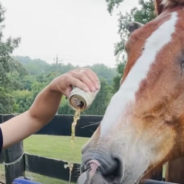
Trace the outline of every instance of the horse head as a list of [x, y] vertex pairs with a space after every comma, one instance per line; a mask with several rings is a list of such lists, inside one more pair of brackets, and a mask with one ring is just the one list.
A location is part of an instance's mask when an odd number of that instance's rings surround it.
[[82, 152], [82, 165], [81, 169], [82, 173], [78, 180], [78, 184], [129, 184], [138, 183], [143, 177], [151, 172], [166, 161], [184, 155], [184, 59], [184, 0], [156, 0], [156, 8], [159, 15], [152, 21], [141, 27], [132, 33], [126, 45], [126, 49], [128, 56], [128, 60], [119, 90], [112, 98], [107, 108], [102, 121], [90, 140], [84, 148]]

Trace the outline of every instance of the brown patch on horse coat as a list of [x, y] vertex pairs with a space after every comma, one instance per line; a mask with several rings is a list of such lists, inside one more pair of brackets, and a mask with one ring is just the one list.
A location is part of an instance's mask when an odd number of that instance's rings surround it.
[[121, 81], [121, 85], [127, 76], [130, 70], [133, 66], [137, 60], [142, 54], [142, 53], [144, 50], [144, 46], [146, 41], [154, 31], [156, 31], [161, 24], [170, 18], [170, 15], [167, 15], [163, 14], [163, 15], [155, 19], [147, 24], [143, 27], [142, 27], [137, 30], [136, 30], [131, 34], [129, 39], [126, 45], [126, 51], [128, 55], [128, 61], [126, 65], [123, 77]]
[[[176, 30], [172, 37], [172, 39], [170, 43], [164, 46], [160, 51], [151, 67], [146, 79], [142, 82], [138, 91], [136, 94], [136, 103], [133, 110], [134, 114], [133, 122], [136, 122], [136, 125], [141, 133], [145, 131], [150, 131], [149, 139], [161, 137], [165, 140], [155, 151], [161, 154], [164, 157], [159, 159], [150, 167], [150, 170], [162, 164], [169, 159], [175, 158], [184, 154], [184, 141], [180, 138], [184, 136], [184, 75], [180, 75], [182, 70], [181, 63], [183, 59], [184, 41], [184, 10], [182, 7], [178, 7], [171, 10], [172, 11], [177, 11], [179, 19], [176, 25]], [[142, 28], [139, 29], [132, 34], [127, 44], [128, 60], [123, 79], [124, 82], [129, 72], [142, 53], [144, 48], [144, 44], [147, 38], [164, 22], [170, 18], [170, 11], [167, 10], [154, 20]], [[155, 135], [152, 133], [155, 129]]]

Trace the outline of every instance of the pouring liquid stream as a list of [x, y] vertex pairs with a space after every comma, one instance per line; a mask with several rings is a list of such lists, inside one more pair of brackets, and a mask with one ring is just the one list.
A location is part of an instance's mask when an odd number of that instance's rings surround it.
[[[95, 98], [97, 93], [98, 93], [98, 89], [96, 92], [86, 92], [78, 88], [74, 88], [71, 93], [69, 97], [69, 103], [70, 105], [75, 111], [73, 118], [73, 121], [71, 127], [71, 144], [72, 150], [75, 150], [75, 144], [76, 128], [79, 118], [80, 120], [80, 115], [82, 111], [86, 110], [92, 103]], [[71, 164], [68, 165], [69, 171], [69, 184], [71, 184], [72, 174], [74, 164], [69, 163]]]
[[81, 109], [80, 111], [80, 109], [76, 109], [73, 119], [73, 122], [71, 126], [71, 141], [74, 142], [75, 141], [75, 137], [76, 133], [75, 132], [77, 123], [80, 118]]

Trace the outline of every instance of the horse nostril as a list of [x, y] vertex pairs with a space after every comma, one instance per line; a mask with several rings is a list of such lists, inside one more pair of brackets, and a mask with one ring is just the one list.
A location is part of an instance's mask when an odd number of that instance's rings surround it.
[[106, 179], [106, 180], [110, 182], [113, 181], [117, 181], [119, 182], [122, 176], [122, 169], [123, 171], [122, 161], [118, 158], [113, 158], [114, 163], [113, 166], [114, 167], [110, 167], [112, 168], [107, 171], [109, 172], [105, 172], [103, 175]]
[[[81, 174], [80, 180], [83, 180], [84, 176], [88, 176], [83, 173], [87, 173], [88, 173], [91, 178], [96, 178], [98, 174], [98, 179], [101, 174], [101, 178], [102, 178], [108, 183], [112, 183], [113, 180], [113, 184], [118, 183], [120, 183], [121, 178], [122, 174], [122, 168], [123, 170], [122, 164], [122, 160], [117, 157], [115, 157], [107, 153], [102, 153], [104, 154], [97, 152], [88, 152], [88, 153], [83, 155], [83, 163], [81, 169], [82, 173], [83, 172], [82, 176]], [[87, 181], [89, 181], [89, 177], [86, 178], [88, 178]], [[79, 183], [81, 183], [80, 181]]]
[[121, 161], [117, 158], [112, 158], [112, 156], [110, 160], [106, 160], [103, 158], [96, 160], [89, 160], [87, 163], [83, 172], [78, 179], [78, 184], [113, 184], [119, 184], [121, 180], [121, 170], [122, 166]]
[[89, 150], [83, 154], [82, 159], [81, 171], [82, 173], [80, 177], [79, 176], [78, 184], [85, 184], [87, 183], [92, 184], [96, 184], [98, 183], [97, 179], [103, 182], [100, 183], [105, 183], [109, 184], [113, 183], [114, 184], [119, 184], [121, 181], [123, 170], [123, 165], [122, 161], [119, 157], [118, 155], [110, 154], [112, 153], [104, 150]]

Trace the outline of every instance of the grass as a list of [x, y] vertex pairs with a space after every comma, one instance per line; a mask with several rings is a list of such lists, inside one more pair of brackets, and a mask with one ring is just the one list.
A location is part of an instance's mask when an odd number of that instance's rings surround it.
[[[38, 135], [34, 135], [24, 140], [24, 151], [28, 153], [51, 158], [59, 159], [70, 162], [80, 163], [81, 159], [81, 149], [83, 146], [88, 140], [88, 138], [84, 138], [76, 137], [75, 141], [73, 142], [71, 141], [71, 137], [66, 136], [66, 137], [62, 136], [58, 136]], [[41, 182], [43, 184], [68, 184], [68, 182], [57, 179], [55, 179], [28, 172], [26, 172], [26, 176], [31, 179], [35, 181]]]
[[0, 164], [0, 182], [4, 182], [5, 184], [5, 176], [4, 165], [2, 164]]
[[87, 142], [88, 138], [84, 138], [76, 137], [75, 141], [73, 142], [71, 141], [71, 137], [66, 136], [56, 136], [38, 135], [34, 135], [24, 140], [24, 150], [25, 152], [33, 154], [51, 158], [60, 159], [65, 161], [76, 162], [80, 163], [81, 159], [81, 150], [84, 144]]
[[[53, 158], [62, 160], [70, 162], [80, 163], [81, 159], [81, 149], [83, 146], [88, 140], [88, 138], [84, 138], [76, 137], [75, 141], [73, 142], [71, 141], [71, 137], [67, 136], [58, 136], [38, 135], [34, 135], [24, 140], [24, 151], [28, 153], [45, 157]], [[31, 180], [39, 182], [43, 184], [68, 184], [69, 182], [57, 179], [44, 176], [29, 172], [26, 172], [26, 177], [30, 178]], [[0, 181], [4, 181], [4, 167], [1, 163], [0, 166]]]

